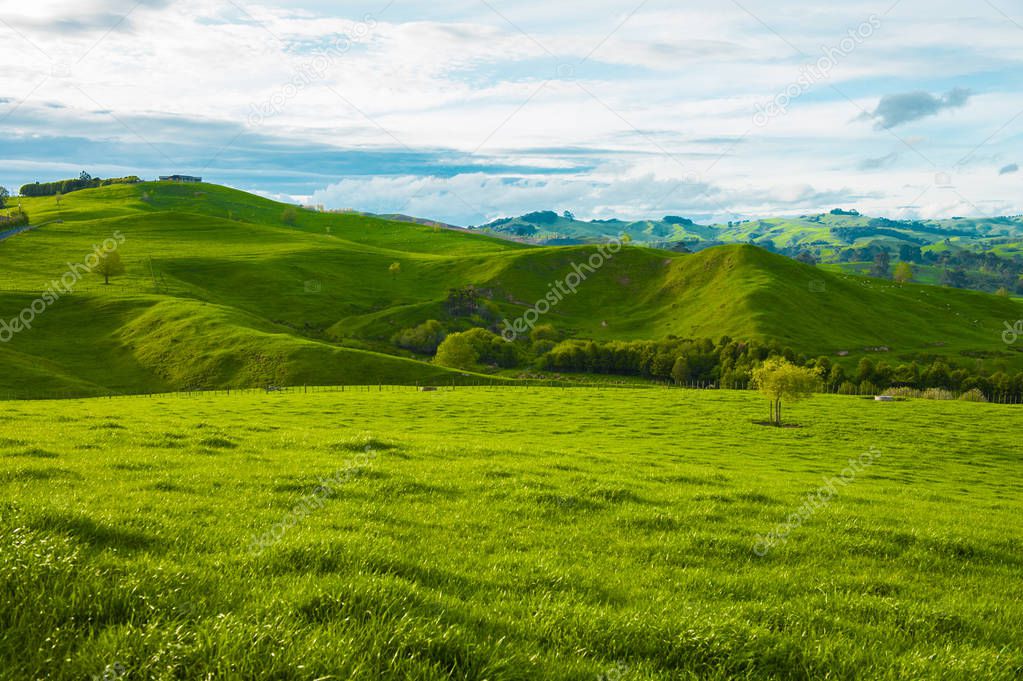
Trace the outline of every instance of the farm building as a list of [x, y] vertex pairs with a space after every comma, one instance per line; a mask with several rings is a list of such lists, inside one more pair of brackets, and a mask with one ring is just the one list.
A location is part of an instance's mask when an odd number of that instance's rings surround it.
[[168, 176], [160, 176], [159, 181], [165, 181], [187, 183], [202, 183], [202, 178], [200, 177], [181, 175], [172, 175]]

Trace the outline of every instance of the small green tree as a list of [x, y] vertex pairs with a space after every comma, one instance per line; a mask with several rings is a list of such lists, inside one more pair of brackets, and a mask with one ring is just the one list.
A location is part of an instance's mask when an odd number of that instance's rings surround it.
[[753, 381], [761, 393], [771, 399], [771, 420], [778, 427], [782, 422], [782, 401], [796, 401], [809, 397], [819, 382], [818, 374], [808, 369], [799, 367], [780, 357], [771, 357], [753, 371]]
[[124, 274], [125, 270], [119, 253], [115, 251], [111, 251], [101, 255], [99, 259], [99, 263], [95, 269], [94, 272], [104, 277], [104, 284], [109, 285], [111, 277]]
[[434, 362], [439, 365], [450, 368], [466, 370], [471, 369], [475, 366], [478, 356], [471, 342], [464, 333], [454, 333], [447, 336], [438, 348]]
[[0, 185], [0, 208], [5, 207], [6, 201], [10, 195], [8, 189]]
[[533, 342], [542, 341], [557, 341], [561, 336], [552, 324], [541, 324], [534, 327], [530, 334], [530, 338]]
[[690, 380], [692, 374], [690, 364], [687, 357], [683, 355], [678, 357], [674, 362], [671, 371], [671, 375], [676, 384], [684, 384]]
[[293, 207], [286, 207], [282, 212], [281, 219], [282, 223], [286, 225], [293, 226], [297, 219], [297, 210]]
[[906, 283], [911, 281], [914, 275], [912, 266], [908, 262], [902, 261], [895, 267], [894, 278], [898, 283]]
[[429, 320], [418, 326], [400, 331], [393, 339], [394, 343], [400, 347], [424, 354], [434, 354], [445, 337], [445, 331], [438, 320]]

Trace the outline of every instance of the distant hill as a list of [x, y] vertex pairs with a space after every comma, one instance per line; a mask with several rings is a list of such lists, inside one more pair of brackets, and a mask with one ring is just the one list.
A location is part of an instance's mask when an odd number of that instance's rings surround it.
[[661, 219], [630, 222], [616, 219], [584, 221], [576, 219], [571, 213], [558, 214], [552, 211], [538, 211], [517, 217], [500, 219], [472, 229], [482, 232], [535, 244], [568, 243], [598, 243], [627, 234], [636, 242], [653, 244], [664, 247], [691, 241], [700, 241], [712, 239], [715, 233], [712, 228], [695, 224], [691, 219], [673, 216], [667, 216]]
[[471, 231], [467, 228], [447, 223], [426, 218], [422, 218], [400, 214], [377, 214], [365, 212], [354, 211], [355, 214], [397, 222], [403, 222], [425, 226], [460, 231]]
[[914, 266], [916, 281], [994, 292], [1004, 287], [1010, 294], [1023, 295], [1023, 216], [986, 218], [910, 221], [864, 216], [853, 210], [836, 209], [828, 213], [782, 218], [768, 218], [702, 226], [687, 218], [669, 215], [660, 219], [629, 222], [614, 219], [582, 221], [569, 214], [543, 211], [497, 220], [474, 229], [480, 232], [536, 245], [600, 243], [627, 234], [633, 243], [677, 251], [695, 251], [726, 244], [753, 244], [776, 253], [833, 266], [842, 271], [865, 273], [882, 250], [889, 254], [891, 274], [897, 262], [905, 260]]
[[[40, 292], [115, 233], [124, 238], [118, 249], [127, 271], [108, 286], [91, 274], [31, 318], [31, 328], [0, 339], [0, 395], [77, 394], [249, 385], [473, 381], [475, 376], [442, 368], [395, 344], [395, 334], [434, 319], [450, 331], [485, 325], [497, 330], [500, 320], [517, 318], [550, 293], [555, 283], [599, 253], [596, 245], [532, 246], [472, 233], [358, 215], [309, 212], [221, 186], [146, 183], [86, 189], [63, 196], [21, 199], [33, 224], [64, 220], [0, 242], [0, 320], [8, 323], [40, 298]], [[542, 318], [563, 338], [606, 340], [733, 337], [777, 342], [809, 355], [827, 355], [854, 366], [858, 358], [884, 352], [891, 362], [942, 357], [995, 369], [1023, 367], [1023, 354], [1001, 342], [1004, 321], [1023, 317], [1023, 306], [1009, 299], [974, 292], [896, 283], [819, 269], [750, 245], [725, 245], [686, 254], [645, 247], [626, 247], [608, 260]], [[452, 292], [468, 288], [479, 297], [479, 307], [469, 313], [452, 309]], [[669, 222], [673, 235], [710, 233], [710, 227]], [[549, 226], [556, 227], [566, 217], [556, 216]]]

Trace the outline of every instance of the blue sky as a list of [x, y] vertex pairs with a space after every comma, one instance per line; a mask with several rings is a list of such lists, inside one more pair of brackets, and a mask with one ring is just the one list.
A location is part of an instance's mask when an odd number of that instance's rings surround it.
[[703, 221], [810, 212], [840, 206], [896, 217], [1023, 214], [1019, 167], [1023, 148], [1023, 11], [1003, 0], [970, 3], [927, 0], [816, 3], [811, 7], [790, 0], [689, 2], [595, 0], [587, 3], [481, 0], [431, 3], [306, 1], [259, 3], [236, 0], [37, 0], [0, 13], [0, 183], [13, 189], [27, 182], [76, 175], [83, 168], [96, 175], [187, 173], [277, 198], [378, 212], [403, 212], [467, 225], [537, 209], [570, 210], [585, 218], [687, 216]]

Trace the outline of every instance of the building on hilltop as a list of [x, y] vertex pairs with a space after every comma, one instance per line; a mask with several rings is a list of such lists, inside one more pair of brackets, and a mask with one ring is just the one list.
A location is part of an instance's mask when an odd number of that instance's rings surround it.
[[159, 181], [165, 181], [187, 183], [202, 183], [202, 178], [200, 177], [181, 175], [172, 175], [168, 176], [160, 176]]

